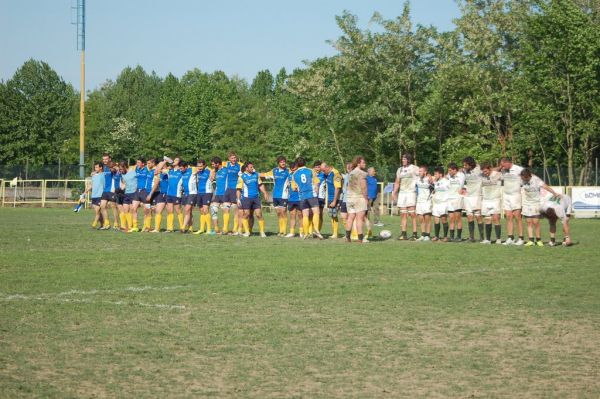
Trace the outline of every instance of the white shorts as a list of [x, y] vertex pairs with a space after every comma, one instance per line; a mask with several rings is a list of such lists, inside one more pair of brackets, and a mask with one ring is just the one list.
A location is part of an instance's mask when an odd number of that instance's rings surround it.
[[416, 199], [417, 195], [416, 192], [412, 192], [414, 193], [399, 193], [398, 197], [397, 206], [399, 208], [403, 208], [414, 207], [416, 204]]
[[347, 211], [349, 213], [353, 213], [366, 212], [368, 209], [368, 202], [366, 199], [362, 198], [356, 198], [354, 199], [348, 199], [346, 203]]
[[458, 211], [462, 209], [462, 197], [458, 197], [460, 198], [450, 199], [448, 201], [448, 206], [447, 208], [449, 212]]
[[440, 203], [433, 204], [432, 209], [432, 215], [436, 217], [440, 217], [448, 214], [448, 202], [442, 202]]
[[525, 217], [539, 217], [540, 215], [540, 204], [534, 204], [536, 205], [530, 204], [523, 204], [522, 206], [521, 215]]
[[495, 200], [482, 200], [481, 204], [481, 208], [482, 216], [487, 217], [489, 217], [495, 215], [499, 215], [501, 212], [501, 202], [500, 198]]
[[424, 202], [417, 202], [416, 205], [416, 214], [418, 215], [422, 215], [431, 214], [432, 212], [432, 203], [431, 201], [428, 201]]
[[481, 196], [467, 196], [463, 197], [463, 206], [467, 214], [467, 215], [471, 215], [475, 212], [473, 211], [477, 211], [481, 210], [481, 206], [482, 200]]
[[520, 193], [518, 194], [504, 194], [503, 197], [503, 207], [504, 211], [511, 211], [518, 210], [522, 208], [522, 197]]

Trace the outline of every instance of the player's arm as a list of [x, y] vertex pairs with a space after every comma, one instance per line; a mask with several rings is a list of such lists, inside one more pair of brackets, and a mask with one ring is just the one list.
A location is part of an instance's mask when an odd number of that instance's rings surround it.
[[270, 171], [258, 174], [260, 178], [268, 179], [272, 179], [274, 178], [273, 171], [274, 170], [270, 170]]
[[269, 195], [264, 185], [260, 179], [260, 177], [259, 176], [258, 183], [260, 192], [262, 192], [264, 197], [265, 201], [269, 202]]
[[543, 184], [542, 182], [541, 187], [548, 192], [550, 192], [553, 196], [554, 197], [560, 197], [561, 195], [562, 194], [558, 193], [551, 188], [551, 187], [544, 183]]
[[368, 188], [367, 181], [366, 177], [360, 180], [360, 185], [362, 194], [364, 198], [364, 199], [368, 201]]
[[399, 187], [400, 189], [400, 178], [397, 176], [396, 176], [392, 193], [392, 202], [395, 203], [397, 202]]
[[241, 206], [241, 197], [243, 186], [243, 179], [240, 177], [238, 177], [238, 182], [236, 186], [236, 194], [237, 202], [238, 206]]
[[342, 186], [342, 178], [340, 174], [335, 172], [334, 177], [334, 182], [333, 180], [334, 186], [334, 195], [333, 200], [328, 207], [332, 208], [336, 207], [339, 199], [340, 193]]
[[150, 202], [151, 198], [158, 188], [160, 183], [160, 178], [158, 174], [156, 172], [153, 178], [153, 185], [151, 191], [146, 198], [146, 202]]

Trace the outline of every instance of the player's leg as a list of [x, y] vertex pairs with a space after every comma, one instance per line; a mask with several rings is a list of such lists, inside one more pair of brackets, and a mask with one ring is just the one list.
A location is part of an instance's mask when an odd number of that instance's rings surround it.
[[100, 204], [99, 203], [97, 204], [92, 203], [93, 208], [95, 213], [94, 218], [92, 224], [92, 228], [96, 229], [98, 226], [102, 217]]
[[363, 232], [363, 228], [366, 224], [366, 211], [360, 211], [356, 213], [356, 231], [357, 229], [359, 243], [366, 242], [365, 237]]
[[443, 228], [443, 236], [442, 241], [447, 242], [448, 240], [448, 233], [449, 227], [448, 218], [448, 214], [445, 214], [441, 215], [441, 221]]
[[541, 229], [539, 217], [538, 215], [537, 217], [535, 217], [533, 222], [535, 235], [535, 242], [537, 246], [543, 246], [543, 242], [541, 238]]
[[495, 233], [496, 239], [496, 244], [501, 244], [501, 220], [500, 216], [501, 216], [499, 212], [498, 212], [492, 215], [492, 222], [494, 226]]
[[323, 239], [319, 229], [320, 223], [320, 208], [317, 203], [315, 207], [314, 205], [312, 208], [313, 217], [312, 215], [313, 235], [320, 239]]
[[506, 228], [507, 232], [507, 239], [504, 244], [505, 245], [509, 245], [514, 244], [515, 241], [514, 236], [514, 214], [512, 210], [509, 210], [505, 209]]
[[562, 223], [563, 235], [563, 244], [564, 246], [568, 246], [572, 245], [572, 242], [570, 236], [570, 230], [569, 219], [567, 218], [565, 219], [564, 219]]
[[161, 225], [162, 219], [162, 214], [165, 208], [166, 204], [164, 201], [163, 203], [161, 198], [161, 202], [157, 202], [156, 204], [155, 213], [155, 220], [154, 229], [152, 232], [156, 233], [160, 232]]
[[175, 209], [175, 205], [172, 199], [168, 199], [168, 201], [166, 205], [167, 213], [167, 219], [166, 232], [170, 232], [169, 233], [174, 231], [174, 221], [175, 217], [174, 213]]
[[517, 223], [517, 227], [518, 235], [519, 239], [514, 243], [517, 245], [522, 245], [523, 243], [524, 234], [522, 215], [522, 211], [521, 209], [517, 209], [512, 212]]
[[406, 207], [402, 207], [401, 209], [400, 207], [401, 227], [401, 234], [399, 238], [401, 240], [406, 240], [407, 238], [407, 228], [408, 210]]
[[174, 203], [174, 209], [177, 216], [179, 228], [181, 231], [184, 227], [184, 214], [183, 209], [180, 202], [182, 200], [178, 198], [177, 202]]
[[455, 213], [454, 211], [450, 211], [448, 212], [449, 220], [449, 224], [450, 234], [450, 238], [449, 236], [450, 241], [454, 241], [455, 228], [456, 222]]
[[356, 213], [352, 212], [347, 214], [346, 221], [345, 230], [346, 228], [346, 240], [347, 242], [351, 242], [351, 238], [352, 230], [356, 216]]
[[294, 204], [288, 205], [289, 213], [289, 232], [286, 236], [286, 238], [292, 238], [295, 236], [295, 232], [297, 221], [297, 213], [298, 213], [297, 209]]
[[134, 200], [130, 206], [130, 213], [132, 214], [133, 222], [133, 227], [128, 231], [132, 232], [136, 232], [139, 231], [138, 226], [138, 210], [140, 203], [140, 201], [136, 200]]
[[423, 217], [423, 221], [421, 229], [422, 233], [424, 232], [425, 236], [424, 235], [423, 241], [428, 241], [430, 240], [431, 230], [431, 213], [426, 213]]
[[408, 217], [410, 217], [412, 225], [412, 235], [411, 240], [416, 240], [417, 238], [417, 222], [416, 211], [415, 206], [409, 206], [407, 209], [408, 213]]
[[264, 238], [267, 237], [265, 231], [265, 222], [262, 211], [260, 203], [260, 199], [253, 205], [254, 207], [254, 215], [258, 222], [260, 236]]
[[533, 234], [534, 236], [533, 230], [534, 228], [533, 223], [533, 219], [532, 217], [522, 216], [527, 219], [526, 220], [527, 229], [528, 237], [528, 242], [524, 245], [529, 246], [533, 246], [534, 244], [534, 239]]
[[225, 202], [222, 204], [223, 218], [223, 222], [222, 233], [225, 234], [231, 234], [231, 232], [229, 229], [229, 223], [231, 215], [231, 203], [229, 202]]

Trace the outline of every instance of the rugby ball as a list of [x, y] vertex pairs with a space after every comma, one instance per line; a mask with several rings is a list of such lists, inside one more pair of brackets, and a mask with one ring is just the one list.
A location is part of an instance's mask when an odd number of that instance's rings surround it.
[[381, 232], [380, 230], [379, 236], [383, 239], [389, 239], [392, 235], [391, 231], [387, 230], [382, 230]]

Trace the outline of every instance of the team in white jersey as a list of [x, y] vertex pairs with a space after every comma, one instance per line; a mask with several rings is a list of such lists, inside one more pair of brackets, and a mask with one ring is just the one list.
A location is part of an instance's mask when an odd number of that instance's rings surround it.
[[400, 211], [401, 221], [401, 231], [400, 240], [407, 240], [407, 220], [410, 215], [412, 225], [412, 235], [411, 240], [416, 240], [417, 236], [417, 220], [415, 210], [417, 198], [416, 182], [419, 177], [419, 168], [413, 164], [413, 157], [409, 154], [404, 154], [402, 158], [402, 166], [397, 170], [392, 197], [392, 201], [396, 204]]
[[467, 217], [469, 232], [469, 242], [475, 242], [474, 234], [474, 230], [475, 221], [477, 221], [480, 241], [486, 240], [483, 233], [483, 220], [481, 212], [482, 190], [482, 183], [483, 177], [481, 169], [476, 163], [473, 157], [470, 156], [463, 159], [463, 170], [465, 178], [464, 187], [462, 191], [463, 199], [463, 204]]

